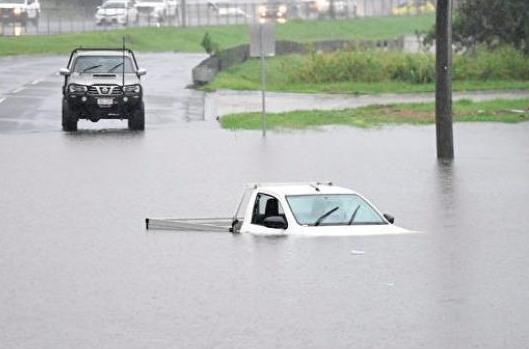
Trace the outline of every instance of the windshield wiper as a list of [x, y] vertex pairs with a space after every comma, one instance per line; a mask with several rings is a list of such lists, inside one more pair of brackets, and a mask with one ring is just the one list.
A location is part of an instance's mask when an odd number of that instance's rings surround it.
[[350, 220], [348, 221], [348, 225], [351, 225], [353, 222], [360, 207], [360, 205], [358, 205], [352, 214]]
[[101, 64], [97, 65], [95, 65], [87, 68], [82, 71], [82, 73], [86, 73], [88, 71], [96, 68], [101, 67]]
[[314, 222], [314, 226], [318, 226], [322, 221], [337, 210], [339, 209], [339, 206], [337, 206], [332, 209], [328, 211], [322, 215]]
[[116, 65], [108, 70], [108, 73], [112, 72], [113, 70], [123, 65], [123, 63], [120, 63]]

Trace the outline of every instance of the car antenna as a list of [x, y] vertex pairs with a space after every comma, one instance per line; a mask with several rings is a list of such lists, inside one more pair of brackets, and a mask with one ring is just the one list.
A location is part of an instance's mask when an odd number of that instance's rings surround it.
[[124, 90], [125, 82], [125, 36], [123, 36], [122, 39], [122, 44], [123, 42], [122, 49], [123, 47], [122, 54], [123, 61], [122, 64], [122, 87]]
[[318, 193], [320, 190], [319, 186], [318, 188], [319, 183], [315, 183], [317, 184], [310, 184], [310, 186], [312, 186]]

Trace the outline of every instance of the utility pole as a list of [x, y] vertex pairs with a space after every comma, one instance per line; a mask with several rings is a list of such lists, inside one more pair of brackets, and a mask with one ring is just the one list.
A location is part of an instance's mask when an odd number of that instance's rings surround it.
[[452, 25], [451, 21], [452, 5], [452, 0], [437, 0], [436, 19], [436, 100], [435, 104], [436, 112], [436, 129], [437, 151], [437, 158], [443, 160], [452, 160], [454, 156], [452, 120]]

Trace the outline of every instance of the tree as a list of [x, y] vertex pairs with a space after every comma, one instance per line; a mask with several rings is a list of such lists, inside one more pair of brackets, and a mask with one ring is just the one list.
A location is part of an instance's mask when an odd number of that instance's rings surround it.
[[529, 0], [459, 0], [455, 9], [453, 25], [453, 42], [464, 47], [471, 47], [477, 44], [484, 44], [489, 47], [493, 47], [508, 44], [529, 54]]

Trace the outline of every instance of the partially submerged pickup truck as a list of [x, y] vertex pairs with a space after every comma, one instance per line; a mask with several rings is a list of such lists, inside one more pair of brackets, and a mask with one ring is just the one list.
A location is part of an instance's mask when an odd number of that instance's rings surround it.
[[410, 233], [408, 230], [395, 226], [393, 217], [387, 214], [383, 214], [366, 199], [352, 190], [327, 183], [316, 182], [312, 183], [285, 183], [251, 184], [246, 187], [235, 214], [232, 218], [189, 219], [146, 219], [146, 229], [167, 229], [185, 231], [197, 231], [247, 233], [263, 235], [350, 236], [399, 234]]

